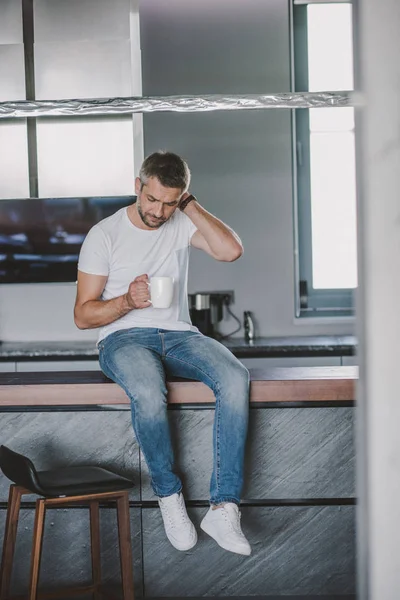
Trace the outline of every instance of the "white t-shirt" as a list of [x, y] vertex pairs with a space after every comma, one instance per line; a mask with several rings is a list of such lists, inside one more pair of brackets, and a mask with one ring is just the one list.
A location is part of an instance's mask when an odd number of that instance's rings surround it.
[[125, 207], [111, 216], [99, 222], [88, 232], [81, 249], [78, 265], [78, 269], [85, 273], [108, 277], [102, 296], [102, 300], [108, 300], [125, 294], [128, 290], [129, 284], [139, 275], [146, 274], [150, 277], [155, 276], [168, 276], [174, 278], [174, 293], [171, 308], [163, 309], [150, 307], [142, 309], [135, 309], [113, 322], [101, 328], [98, 341], [118, 330], [136, 327], [149, 327], [170, 330], [198, 330], [191, 323], [188, 309], [187, 286], [190, 240], [196, 228], [189, 218], [179, 210], [175, 211], [170, 219], [159, 228], [154, 230], [144, 230], [137, 227], [130, 221]]

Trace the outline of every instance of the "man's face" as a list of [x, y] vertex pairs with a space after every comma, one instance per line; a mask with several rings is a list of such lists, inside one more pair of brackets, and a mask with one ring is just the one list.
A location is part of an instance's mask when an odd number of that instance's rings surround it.
[[135, 189], [137, 197], [136, 207], [139, 215], [145, 225], [152, 229], [157, 229], [169, 219], [175, 211], [179, 203], [181, 197], [183, 193], [181, 189], [164, 187], [156, 177], [150, 177], [145, 185], [137, 177], [135, 181]]

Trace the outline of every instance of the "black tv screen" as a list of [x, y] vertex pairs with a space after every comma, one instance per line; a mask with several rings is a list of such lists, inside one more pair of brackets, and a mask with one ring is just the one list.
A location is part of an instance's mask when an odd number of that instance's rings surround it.
[[74, 282], [77, 278], [77, 265], [80, 249], [85, 236], [93, 225], [136, 200], [136, 196], [120, 196], [115, 197], [36, 198], [0, 200], [0, 283], [27, 283]]

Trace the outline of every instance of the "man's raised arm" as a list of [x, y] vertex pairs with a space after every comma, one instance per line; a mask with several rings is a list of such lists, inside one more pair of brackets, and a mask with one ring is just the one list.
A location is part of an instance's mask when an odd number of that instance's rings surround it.
[[183, 211], [191, 220], [197, 228], [191, 239], [191, 246], [202, 250], [217, 260], [221, 261], [232, 262], [238, 259], [243, 253], [243, 247], [240, 239], [234, 231], [219, 219], [210, 213], [199, 204], [196, 199], [191, 200], [185, 207], [185, 202], [190, 194], [184, 194], [180, 202], [184, 205]]

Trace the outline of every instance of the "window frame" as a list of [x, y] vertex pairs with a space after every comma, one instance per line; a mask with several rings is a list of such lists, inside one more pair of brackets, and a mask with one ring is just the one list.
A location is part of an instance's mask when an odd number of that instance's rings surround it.
[[[292, 110], [293, 175], [294, 206], [295, 276], [296, 299], [295, 317], [346, 317], [354, 315], [354, 297], [355, 289], [350, 288], [334, 289], [314, 289], [312, 273], [312, 234], [311, 207], [310, 128], [309, 109]], [[291, 4], [291, 34], [292, 50], [291, 54], [292, 68], [292, 89], [296, 92], [308, 92], [308, 49], [307, 8], [309, 4], [333, 4], [344, 3], [351, 4], [350, 0], [294, 0]]]

